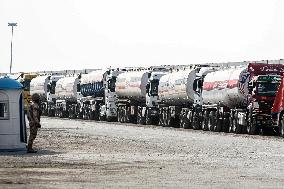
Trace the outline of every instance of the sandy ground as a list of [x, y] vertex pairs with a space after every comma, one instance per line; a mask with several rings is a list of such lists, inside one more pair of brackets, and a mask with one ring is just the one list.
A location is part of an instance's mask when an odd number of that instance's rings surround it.
[[0, 188], [284, 188], [284, 142], [282, 138], [274, 136], [255, 136], [228, 134], [149, 126], [141, 126], [130, 124], [126, 124], [42, 118], [42, 127], [35, 142], [35, 148], [39, 150], [37, 154], [27, 154], [23, 152], [12, 152], [0, 153]]

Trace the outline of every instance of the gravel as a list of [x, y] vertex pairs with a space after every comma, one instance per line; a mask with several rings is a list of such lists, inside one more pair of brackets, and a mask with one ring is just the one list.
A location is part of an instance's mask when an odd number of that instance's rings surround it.
[[274, 136], [255, 136], [208, 132], [151, 126], [143, 126], [139, 125], [75, 120], [48, 118], [42, 118], [42, 127], [35, 142], [35, 148], [39, 150], [37, 154], [27, 154], [23, 152], [0, 152], [0, 188], [251, 188], [284, 188], [284, 147], [282, 138]]

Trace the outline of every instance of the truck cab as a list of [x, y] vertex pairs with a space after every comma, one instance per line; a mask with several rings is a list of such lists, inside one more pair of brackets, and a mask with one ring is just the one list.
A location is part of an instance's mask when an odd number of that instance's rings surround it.
[[279, 135], [282, 137], [284, 137], [284, 77], [282, 77], [282, 79], [277, 91], [275, 99], [273, 104], [272, 111], [271, 110], [273, 125], [275, 125], [278, 127]]
[[141, 124], [148, 124], [146, 125], [154, 124], [158, 124], [158, 100], [159, 102], [158, 93], [159, 81], [161, 77], [167, 74], [169, 72], [166, 70], [153, 70], [153, 71], [149, 73], [148, 83], [146, 86], [146, 106], [139, 108], [140, 113], [141, 113], [140, 117], [141, 121], [140, 120]]
[[109, 69], [105, 72], [104, 77], [104, 103], [101, 105], [100, 110], [100, 117], [103, 118], [102, 120], [106, 119], [108, 121], [117, 121], [117, 104], [116, 106], [117, 97], [115, 89], [117, 77], [120, 73], [124, 72], [123, 70], [115, 69]]
[[259, 75], [253, 77], [251, 81], [249, 82], [248, 87], [249, 92], [248, 99], [249, 102], [247, 115], [248, 117], [248, 124], [247, 131], [249, 134], [253, 134], [259, 132], [261, 128], [263, 132], [268, 129], [276, 127], [276, 125], [272, 123], [271, 111], [275, 98], [280, 82], [282, 77], [279, 75]]
[[48, 76], [49, 81], [47, 85], [47, 95], [46, 99], [47, 99], [46, 105], [47, 109], [47, 115], [51, 117], [54, 117], [55, 115], [55, 107], [56, 99], [55, 92], [56, 82], [60, 79], [64, 77], [63, 75], [52, 75]]

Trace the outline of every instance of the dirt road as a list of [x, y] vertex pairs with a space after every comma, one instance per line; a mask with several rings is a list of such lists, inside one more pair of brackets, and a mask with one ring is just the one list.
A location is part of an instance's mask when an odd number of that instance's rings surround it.
[[282, 138], [271, 136], [254, 136], [207, 132], [180, 129], [119, 124], [98, 122], [66, 120], [42, 118], [42, 127], [35, 142], [35, 148], [40, 151], [36, 154], [28, 154], [21, 152], [0, 153], [0, 188], [284, 188], [284, 142]]

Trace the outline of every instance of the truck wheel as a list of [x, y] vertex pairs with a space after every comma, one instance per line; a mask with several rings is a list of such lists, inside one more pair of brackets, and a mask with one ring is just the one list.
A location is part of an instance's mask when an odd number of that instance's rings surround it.
[[241, 134], [243, 129], [242, 130], [242, 125], [239, 124], [237, 119], [235, 118], [233, 122], [233, 127], [235, 131], [236, 134]]
[[214, 128], [214, 131], [217, 132], [221, 132], [222, 130], [223, 121], [221, 117], [220, 119], [217, 115], [217, 112], [216, 114], [216, 124]]
[[229, 124], [229, 132], [234, 133], [235, 133], [235, 132], [234, 128], [235, 130], [234, 125], [233, 121], [234, 123], [234, 119], [235, 118], [231, 117], [229, 119], [230, 124], [229, 122], [230, 126]]
[[189, 119], [185, 116], [182, 116], [180, 119], [180, 127], [185, 129], [189, 129], [190, 127]]
[[209, 115], [209, 111], [206, 110], [204, 114], [204, 118], [202, 122], [202, 125], [201, 126], [203, 131], [207, 131], [208, 129]]
[[251, 115], [248, 121], [247, 132], [249, 135], [253, 135], [257, 134], [257, 129], [256, 120], [254, 119], [253, 118]]
[[170, 127], [170, 120], [171, 122], [170, 117], [167, 113], [166, 111], [164, 119], [164, 126], [166, 127]]
[[122, 107], [120, 107], [119, 110], [119, 121], [120, 123], [124, 123], [124, 113]]
[[68, 114], [69, 114], [68, 117], [70, 119], [74, 118], [73, 117], [71, 111], [69, 111]]
[[282, 137], [284, 137], [284, 114], [283, 114], [280, 119], [279, 122], [279, 135]]
[[208, 124], [209, 131], [214, 131], [214, 129], [216, 125], [217, 122], [216, 117], [216, 112], [214, 111], [210, 111], [209, 115], [209, 119]]
[[200, 129], [200, 119], [199, 115], [195, 112], [193, 113], [193, 117], [192, 126], [194, 130], [196, 130]]
[[163, 126], [163, 119], [162, 114], [163, 113], [159, 114], [158, 123], [159, 126]]
[[105, 115], [101, 116], [100, 114], [99, 119], [101, 121], [105, 121], [106, 120], [106, 116]]
[[173, 117], [175, 118], [171, 118], [171, 126], [175, 128], [179, 128], [179, 117]]
[[147, 114], [146, 113], [146, 117], [145, 124], [147, 125], [151, 125], [152, 123], [152, 118]]
[[146, 123], [145, 117], [143, 117], [141, 116], [140, 124], [145, 125]]
[[227, 132], [228, 133], [229, 132], [230, 124], [230, 114], [227, 112], [225, 112], [224, 115], [223, 126], [222, 130], [224, 131], [222, 132]]

